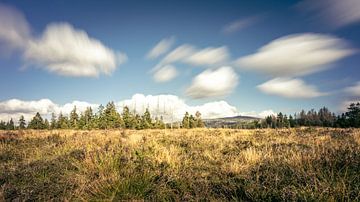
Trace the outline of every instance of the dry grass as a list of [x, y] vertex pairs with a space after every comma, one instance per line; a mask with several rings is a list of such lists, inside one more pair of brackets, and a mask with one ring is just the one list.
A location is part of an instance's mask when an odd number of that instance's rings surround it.
[[0, 131], [0, 200], [18, 200], [23, 201], [42, 200], [91, 201], [104, 200], [109, 201], [130, 200], [244, 200], [248, 201], [257, 200], [296, 200], [311, 201], [315, 200], [338, 201], [360, 201], [360, 130], [350, 129], [321, 129], [301, 128], [303, 129], [263, 130], [242, 130], [208, 129], [179, 130], [107, 131], [18, 131], [12, 132]]

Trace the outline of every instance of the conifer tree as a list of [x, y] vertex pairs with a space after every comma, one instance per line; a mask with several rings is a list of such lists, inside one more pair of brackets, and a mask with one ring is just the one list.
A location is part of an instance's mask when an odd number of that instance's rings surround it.
[[190, 113], [186, 112], [183, 118], [182, 123], [182, 128], [186, 128], [186, 129], [190, 128], [190, 119], [189, 114]]
[[11, 118], [8, 122], [6, 126], [6, 129], [9, 130], [15, 130], [15, 125], [13, 119]]
[[69, 122], [70, 128], [75, 129], [79, 128], [78, 127], [79, 116], [78, 115], [76, 111], [76, 106], [74, 106], [72, 111], [70, 113]]
[[57, 127], [57, 121], [55, 113], [52, 113], [51, 116], [50, 129], [56, 129]]
[[19, 129], [25, 129], [26, 128], [26, 124], [25, 119], [23, 115], [21, 115], [19, 121]]
[[141, 124], [143, 129], [148, 129], [153, 127], [153, 125], [150, 112], [149, 111], [147, 107], [146, 110], [143, 115], [141, 120]]
[[36, 113], [36, 114], [30, 122], [29, 121], [28, 128], [33, 129], [44, 129], [45, 127], [44, 121], [39, 112]]
[[126, 105], [123, 109], [122, 117], [123, 119], [125, 128], [131, 129], [135, 128], [134, 120], [134, 116], [131, 113], [128, 107]]

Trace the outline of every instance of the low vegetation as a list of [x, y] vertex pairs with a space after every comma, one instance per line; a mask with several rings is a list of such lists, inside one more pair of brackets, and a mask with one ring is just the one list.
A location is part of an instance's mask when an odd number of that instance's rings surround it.
[[290, 200], [311, 201], [360, 201], [360, 129], [292, 128], [283, 129], [234, 130], [230, 129], [124, 130], [28, 130], [0, 131], [0, 201], [35, 201], [64, 200], [68, 201], [129, 200], [210, 200], [234, 200], [257, 201], [261, 200], [286, 201]]

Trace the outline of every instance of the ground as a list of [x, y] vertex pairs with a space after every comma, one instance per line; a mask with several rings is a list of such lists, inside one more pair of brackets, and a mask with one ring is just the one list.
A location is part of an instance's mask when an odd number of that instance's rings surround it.
[[0, 131], [0, 201], [21, 200], [19, 201], [50, 200], [84, 201], [111, 200], [177, 200], [243, 200], [247, 201], [262, 200], [295, 200], [312, 201], [316, 200], [345, 201], [360, 201], [360, 129], [297, 128], [276, 130], [272, 129], [249, 130], [214, 129], [170, 130], [100, 130], [88, 131], [66, 130], [49, 130]]

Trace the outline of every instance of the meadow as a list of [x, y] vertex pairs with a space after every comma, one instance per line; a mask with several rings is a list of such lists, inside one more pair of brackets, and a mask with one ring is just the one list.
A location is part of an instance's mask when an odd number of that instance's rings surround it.
[[131, 200], [179, 201], [199, 200], [270, 201], [360, 201], [360, 129], [308, 128], [239, 130], [233, 129], [204, 129], [147, 130], [32, 130], [0, 131], [0, 201], [47, 201], [51, 200], [62, 201], [108, 201]]

